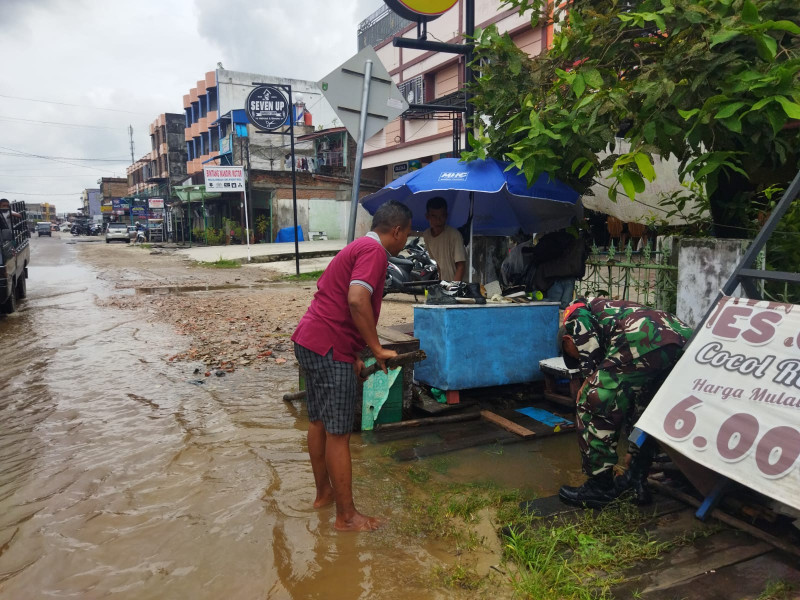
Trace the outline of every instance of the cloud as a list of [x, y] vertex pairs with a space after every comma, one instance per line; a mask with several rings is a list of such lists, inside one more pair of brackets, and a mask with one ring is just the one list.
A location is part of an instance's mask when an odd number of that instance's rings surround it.
[[332, 3], [328, 0], [311, 0], [301, 3], [263, 3], [256, 5], [246, 0], [233, 0], [223, 3], [213, 0], [196, 0], [199, 33], [219, 51], [226, 69], [317, 81], [357, 52], [357, 24], [383, 4], [378, 0], [364, 0]]
[[150, 151], [149, 126], [162, 112], [182, 112], [182, 98], [219, 60], [228, 69], [317, 81], [357, 51], [357, 24], [382, 5], [381, 0], [362, 0], [340, 3], [329, 0], [310, 0], [305, 3], [185, 0], [0, 0], [0, 56], [6, 57], [0, 75], [0, 146], [45, 156], [75, 158], [113, 158], [119, 162], [96, 162], [12, 156], [0, 148], [0, 190], [19, 192], [2, 196], [36, 202], [51, 201], [60, 213], [76, 209], [81, 189], [96, 187], [99, 176], [124, 176], [130, 157], [128, 126], [133, 125], [136, 159]]

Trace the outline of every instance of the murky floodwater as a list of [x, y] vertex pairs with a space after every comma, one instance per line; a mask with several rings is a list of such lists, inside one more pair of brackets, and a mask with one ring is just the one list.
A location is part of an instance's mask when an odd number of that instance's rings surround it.
[[[387, 517], [390, 525], [374, 534], [338, 534], [332, 529], [333, 511], [311, 509], [314, 491], [305, 443], [307, 420], [302, 403], [284, 403], [281, 394], [291, 390], [297, 374], [288, 365], [279, 378], [244, 369], [229, 377], [197, 383], [192, 366], [163, 361], [188, 343], [165, 326], [148, 324], [132, 313], [97, 307], [94, 300], [114, 291], [77, 259], [76, 248], [57, 238], [34, 240], [27, 299], [18, 313], [0, 320], [0, 596], [5, 599], [62, 598], [244, 599], [467, 598], [451, 590], [429, 590], [431, 566], [455, 558], [446, 544], [410, 539], [391, 524], [403, 518], [402, 496], [374, 492], [401, 479], [406, 468], [383, 456], [383, 449], [353, 436], [355, 496], [362, 511]], [[567, 478], [575, 479], [577, 452], [573, 436], [503, 448], [501, 455], [480, 448], [449, 457], [446, 478], [455, 481], [485, 479], [488, 474], [501, 483], [551, 494]]]

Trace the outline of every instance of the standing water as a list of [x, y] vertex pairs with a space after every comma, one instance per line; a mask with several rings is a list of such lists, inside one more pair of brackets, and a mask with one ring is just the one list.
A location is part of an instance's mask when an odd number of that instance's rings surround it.
[[[0, 319], [0, 597], [5, 599], [62, 598], [247, 599], [470, 598], [470, 593], [430, 587], [433, 566], [456, 558], [446, 544], [410, 537], [391, 523], [402, 520], [403, 495], [375, 491], [392, 486], [406, 468], [383, 456], [382, 449], [353, 438], [354, 486], [357, 505], [366, 513], [387, 518], [388, 526], [373, 534], [340, 534], [333, 529], [333, 508], [313, 510], [314, 486], [305, 444], [307, 420], [303, 405], [284, 403], [281, 398], [296, 382], [295, 370], [241, 371], [227, 378], [198, 378], [186, 364], [172, 364], [163, 358], [185, 349], [186, 339], [173, 334], [168, 326], [145, 322], [140, 313], [97, 307], [96, 300], [114, 292], [77, 258], [76, 247], [57, 238], [34, 240], [27, 299], [16, 314]], [[503, 457], [477, 450], [458, 455], [449, 476], [459, 480], [479, 479], [489, 472], [502, 483], [553, 494], [577, 459], [573, 437], [564, 437], [550, 456], [527, 444], [507, 448]]]

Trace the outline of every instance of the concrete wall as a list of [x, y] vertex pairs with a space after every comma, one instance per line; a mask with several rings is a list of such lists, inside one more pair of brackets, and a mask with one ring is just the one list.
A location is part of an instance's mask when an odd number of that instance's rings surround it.
[[[309, 239], [309, 231], [324, 231], [329, 239], [346, 239], [348, 229], [350, 209], [351, 204], [349, 200], [337, 200], [321, 198], [312, 198], [304, 199], [298, 198], [297, 202], [298, 212], [298, 224], [302, 229], [305, 240]], [[273, 202], [273, 214], [274, 218], [273, 235], [279, 229], [293, 226], [293, 205], [291, 197], [279, 196]], [[359, 205], [356, 226], [356, 237], [364, 236], [371, 228], [372, 216]]]
[[[750, 242], [749, 240], [731, 240], [707, 238], [683, 238], [678, 243], [678, 269], [677, 316], [692, 327], [697, 326], [716, 297], [720, 289], [726, 282], [740, 261]], [[734, 296], [742, 296], [741, 288], [737, 288]]]

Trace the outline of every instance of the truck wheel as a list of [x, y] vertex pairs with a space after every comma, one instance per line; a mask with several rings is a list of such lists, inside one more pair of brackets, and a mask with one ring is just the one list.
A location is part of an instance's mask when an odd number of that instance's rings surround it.
[[19, 278], [15, 290], [16, 299], [19, 300], [26, 298], [26, 280], [24, 274]]
[[4, 303], [0, 304], [0, 313], [9, 314], [13, 314], [16, 310], [16, 298], [15, 294], [12, 290], [7, 299]]

